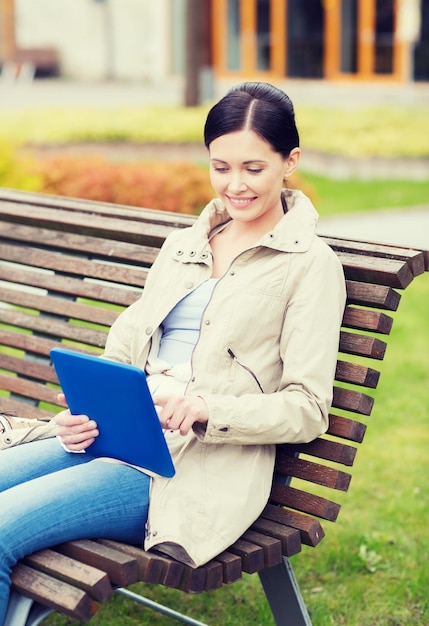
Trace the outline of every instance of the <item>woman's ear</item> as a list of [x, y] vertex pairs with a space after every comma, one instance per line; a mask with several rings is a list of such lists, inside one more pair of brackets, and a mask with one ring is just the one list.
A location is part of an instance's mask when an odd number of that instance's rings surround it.
[[297, 147], [292, 149], [289, 155], [285, 161], [284, 175], [284, 179], [289, 178], [295, 171], [298, 165], [300, 159], [301, 153], [301, 149]]

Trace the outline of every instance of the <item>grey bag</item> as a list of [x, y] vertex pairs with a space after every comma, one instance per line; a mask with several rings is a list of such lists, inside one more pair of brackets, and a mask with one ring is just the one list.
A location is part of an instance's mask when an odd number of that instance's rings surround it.
[[45, 421], [34, 419], [29, 420], [15, 417], [10, 415], [0, 414], [0, 450], [2, 450], [21, 444], [56, 436], [56, 425], [54, 420]]

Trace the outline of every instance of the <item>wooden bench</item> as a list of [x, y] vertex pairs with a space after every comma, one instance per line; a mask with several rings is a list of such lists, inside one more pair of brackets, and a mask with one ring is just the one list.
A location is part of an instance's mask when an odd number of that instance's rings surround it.
[[60, 71], [59, 52], [54, 48], [44, 47], [46, 48], [18, 48], [13, 57], [7, 60], [0, 60], [1, 71], [1, 75], [4, 79], [15, 80], [22, 79], [31, 80], [35, 77], [55, 77], [59, 75]]
[[[148, 602], [124, 588], [138, 581], [163, 585], [191, 593], [214, 590], [241, 579], [242, 572], [258, 573], [277, 624], [295, 626], [311, 624], [288, 559], [302, 550], [302, 545], [316, 547], [324, 536], [323, 521], [335, 522], [341, 507], [334, 501], [311, 492], [314, 484], [335, 490], [348, 491], [357, 447], [363, 440], [366, 427], [361, 420], [371, 413], [374, 401], [371, 394], [379, 382], [379, 372], [368, 365], [368, 359], [383, 360], [392, 322], [389, 312], [397, 310], [404, 289], [429, 267], [428, 252], [331, 238], [325, 238], [341, 259], [347, 280], [348, 302], [344, 317], [328, 435], [306, 445], [278, 445], [276, 469], [270, 500], [261, 516], [236, 543], [205, 566], [194, 570], [169, 558], [149, 553], [136, 547], [104, 540], [70, 542], [29, 556], [14, 568], [12, 597], [6, 626], [34, 625], [51, 611], [59, 611], [85, 623], [115, 590], [142, 603]], [[59, 410], [56, 404], [57, 381], [49, 359], [49, 350], [58, 344], [90, 352], [102, 352], [107, 330], [121, 310], [139, 297], [149, 268], [166, 236], [174, 229], [190, 226], [195, 219], [190, 216], [6, 190], [0, 191], [0, 373], [0, 412], [12, 411], [25, 418], [49, 418]], [[201, 623], [164, 608], [160, 610], [188, 624]]]

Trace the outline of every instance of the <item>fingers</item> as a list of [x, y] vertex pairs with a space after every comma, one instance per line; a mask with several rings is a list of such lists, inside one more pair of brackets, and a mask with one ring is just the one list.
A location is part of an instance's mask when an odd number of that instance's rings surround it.
[[75, 451], [80, 451], [85, 449], [94, 442], [99, 433], [96, 422], [83, 415], [72, 415], [68, 409], [59, 413], [54, 417], [57, 427], [57, 435], [60, 439], [63, 445], [70, 450]]
[[66, 399], [64, 393], [60, 393], [57, 395], [57, 399], [58, 403], [64, 406], [68, 406], [67, 405]]
[[169, 430], [179, 430], [182, 435], [186, 435], [192, 427], [195, 422], [207, 423], [208, 419], [208, 409], [203, 399], [199, 397], [189, 396], [172, 396], [154, 396], [154, 400], [162, 427]]

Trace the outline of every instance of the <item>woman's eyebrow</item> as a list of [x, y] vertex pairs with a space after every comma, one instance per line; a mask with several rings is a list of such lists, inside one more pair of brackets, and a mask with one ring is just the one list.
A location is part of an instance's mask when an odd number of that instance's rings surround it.
[[[265, 164], [267, 163], [265, 160], [261, 159], [252, 159], [244, 161], [243, 160], [243, 165], [256, 164], [254, 163]], [[214, 157], [210, 159], [210, 161], [214, 161], [225, 164], [228, 164], [228, 162], [218, 158]]]

